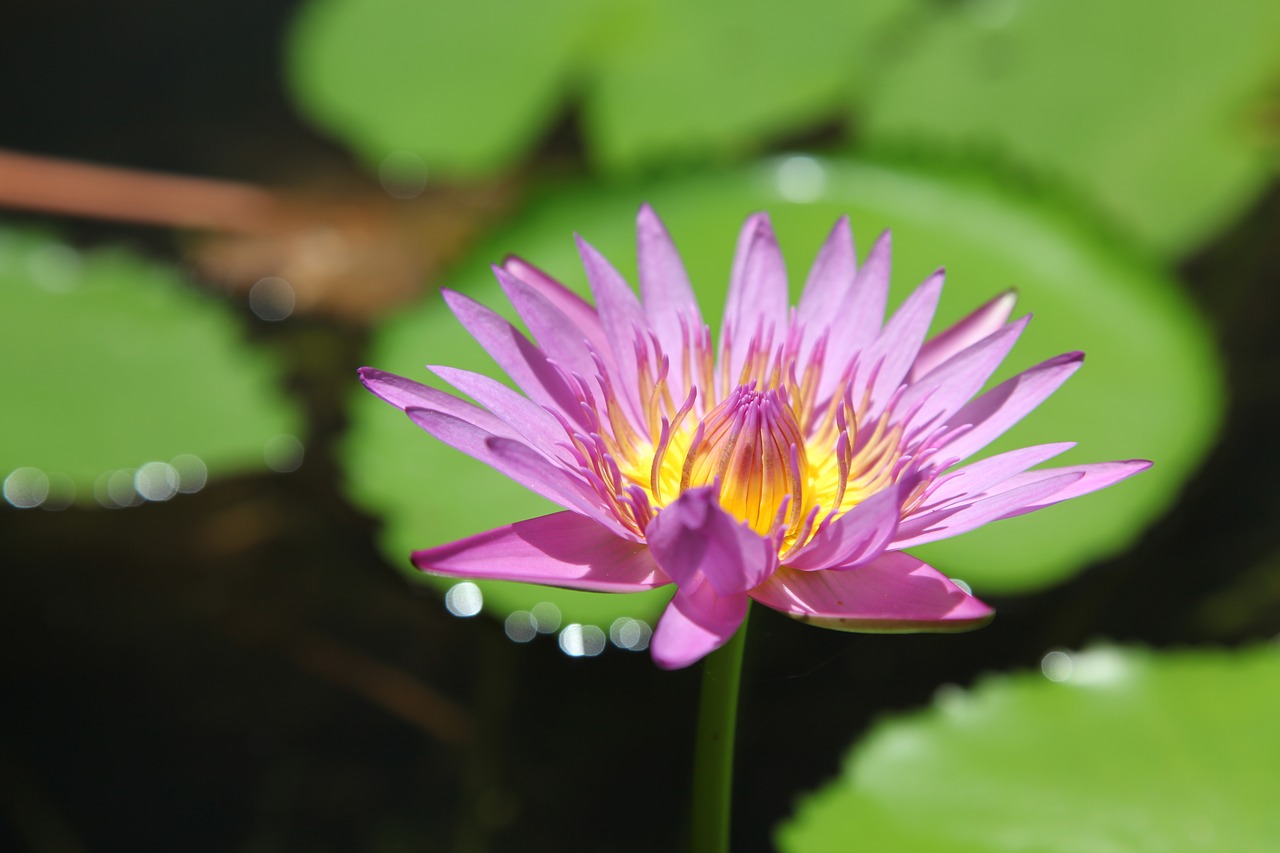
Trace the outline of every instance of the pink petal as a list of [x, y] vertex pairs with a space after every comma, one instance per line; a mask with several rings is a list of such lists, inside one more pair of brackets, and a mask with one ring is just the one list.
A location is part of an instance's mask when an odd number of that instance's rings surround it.
[[929, 340], [923, 345], [910, 374], [909, 382], [924, 376], [947, 360], [981, 340], [998, 331], [1007, 323], [1016, 302], [1017, 294], [1011, 289], [985, 304], [954, 325]]
[[427, 573], [458, 577], [528, 582], [600, 592], [630, 592], [652, 588], [669, 583], [643, 544], [618, 538], [595, 522], [572, 512], [562, 512], [518, 522], [441, 546], [413, 552], [413, 564]]
[[1019, 421], [1048, 397], [1080, 367], [1084, 357], [1083, 353], [1073, 352], [1054, 357], [1008, 380], [967, 404], [948, 420], [949, 427], [972, 425], [972, 429], [962, 433], [944, 444], [948, 456], [963, 459], [975, 453], [997, 438]]
[[660, 667], [669, 670], [687, 667], [726, 643], [738, 629], [746, 616], [750, 601], [745, 592], [723, 598], [705, 580], [692, 589], [680, 588], [667, 607], [658, 623], [651, 641], [650, 650], [655, 663]]
[[885, 552], [874, 561], [849, 571], [800, 572], [781, 567], [767, 582], [750, 593], [755, 600], [802, 621], [837, 630], [870, 632], [964, 631], [981, 626], [993, 617], [993, 609], [962, 590], [935, 569], [902, 552]]
[[1009, 479], [1004, 486], [1009, 489], [1019, 488], [1068, 474], [1079, 475], [1077, 479], [1045, 498], [1026, 503], [1023, 507], [1004, 516], [1011, 517], [1033, 511], [1108, 487], [1151, 467], [1152, 462], [1145, 460], [1128, 460], [1115, 462], [1095, 463], [1025, 472]]
[[648, 204], [643, 204], [637, 217], [637, 257], [639, 284], [643, 309], [664, 353], [670, 360], [670, 377], [674, 397], [682, 400], [689, 390], [683, 386], [683, 369], [685, 358], [685, 334], [696, 334], [704, 326], [698, 305], [679, 254], [664, 225]]
[[739, 235], [722, 326], [721, 342], [732, 341], [729, 366], [730, 382], [736, 382], [749, 353], [749, 344], [759, 333], [762, 342], [768, 341], [775, 330], [785, 326], [789, 315], [789, 299], [785, 266], [768, 215], [759, 212], [748, 218]]
[[930, 510], [967, 498], [975, 499], [1012, 477], [1075, 446], [1074, 441], [1023, 448], [990, 457], [948, 473], [944, 482], [940, 483], [930, 494], [925, 509]]
[[534, 288], [496, 267], [494, 272], [509, 300], [533, 336], [545, 357], [572, 373], [590, 380], [599, 372], [591, 353], [588, 334]]
[[637, 418], [636, 423], [643, 423], [641, 403], [635, 378], [638, 374], [635, 344], [638, 337], [643, 337], [650, 328], [640, 304], [627, 282], [601, 254], [581, 237], [576, 237], [579, 251], [600, 318], [618, 369], [618, 381], [615, 391], [625, 400], [631, 414]]
[[919, 406], [918, 412], [912, 419], [912, 426], [923, 426], [940, 419], [945, 419], [970, 401], [1004, 360], [1030, 319], [1029, 315], [983, 339], [952, 357], [907, 388], [895, 405], [901, 411], [910, 411]]
[[[459, 391], [475, 400], [495, 415], [510, 428], [513, 437], [520, 437], [548, 452], [566, 439], [566, 433], [560, 422], [544, 409], [502, 383], [485, 375], [446, 366], [429, 365], [428, 369]], [[427, 404], [424, 408], [438, 408]]]
[[1069, 472], [985, 496], [969, 504], [939, 509], [911, 516], [903, 520], [898, 531], [898, 538], [890, 545], [894, 550], [902, 549], [958, 535], [972, 530], [991, 522], [1027, 511], [1025, 507], [1037, 507], [1044, 500], [1083, 477], [1079, 472]]
[[879, 556], [897, 532], [901, 506], [900, 488], [893, 485], [877, 493], [818, 531], [810, 542], [786, 559], [786, 566], [803, 571], [827, 569], [837, 566], [850, 568]]
[[904, 381], [924, 341], [941, 293], [944, 274], [940, 269], [923, 282], [901, 305], [863, 356], [862, 363], [864, 382], [871, 381], [871, 404], [868, 415], [875, 417]]
[[855, 355], [870, 345], [881, 331], [884, 320], [889, 289], [891, 260], [891, 234], [885, 230], [872, 247], [864, 264], [858, 271], [842, 305], [832, 319], [839, 333], [829, 336], [825, 359], [827, 366], [819, 387], [818, 399], [826, 399], [833, 391], [836, 383]]
[[446, 302], [462, 324], [498, 364], [534, 402], [559, 411], [574, 423], [586, 425], [577, 393], [568, 383], [564, 375], [511, 324], [491, 310], [463, 295], [445, 289], [442, 294]]
[[801, 364], [806, 364], [815, 344], [830, 329], [833, 322], [838, 318], [843, 326], [845, 316], [841, 309], [854, 283], [857, 271], [856, 253], [848, 216], [843, 216], [836, 223], [820, 250], [807, 278], [796, 313], [796, 323], [804, 332], [804, 343], [800, 357]]
[[460, 400], [444, 391], [392, 374], [374, 368], [364, 367], [357, 371], [362, 383], [377, 396], [404, 411], [416, 408], [440, 412], [473, 425], [491, 434], [516, 437], [520, 434], [500, 419], [469, 402]]
[[705, 576], [717, 595], [726, 596], [743, 592], [759, 584], [776, 566], [776, 551], [773, 544], [727, 513], [720, 506], [715, 485], [687, 490], [658, 513], [646, 530], [645, 537], [658, 564], [680, 587], [694, 586]]
[[502, 270], [529, 285], [566, 315], [573, 324], [581, 329], [593, 346], [602, 354], [610, 354], [608, 340], [596, 311], [587, 301], [532, 264], [518, 257], [510, 256], [502, 263]]

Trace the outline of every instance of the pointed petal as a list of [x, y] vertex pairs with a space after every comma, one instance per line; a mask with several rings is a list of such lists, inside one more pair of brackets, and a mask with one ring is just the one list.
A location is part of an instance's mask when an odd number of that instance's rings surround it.
[[729, 366], [730, 382], [736, 382], [749, 354], [749, 344], [760, 332], [762, 341], [768, 341], [772, 333], [785, 327], [788, 320], [789, 304], [786, 270], [769, 217], [762, 212], [747, 218], [739, 237], [729, 288], [720, 341], [730, 340], [733, 345]]
[[[565, 430], [559, 421], [544, 409], [502, 383], [485, 375], [446, 366], [429, 365], [428, 369], [462, 393], [477, 401], [510, 428], [513, 437], [523, 437], [532, 445], [550, 454], [557, 444], [566, 440]], [[437, 408], [426, 404], [425, 408]]]
[[895, 405], [898, 410], [909, 411], [919, 406], [919, 410], [912, 419], [911, 426], [921, 427], [949, 416], [966, 404], [982, 387], [1003, 361], [1018, 339], [1029, 319], [1029, 315], [976, 343], [949, 359], [907, 388]]
[[870, 345], [880, 333], [884, 322], [890, 280], [891, 258], [891, 234], [885, 230], [871, 249], [863, 266], [859, 269], [842, 305], [833, 318], [833, 331], [829, 338], [825, 358], [826, 366], [817, 399], [826, 399], [855, 355]]
[[929, 277], [904, 301], [866, 352], [862, 362], [864, 382], [871, 382], [871, 403], [868, 414], [872, 417], [877, 416], [905, 379], [925, 338], [937, 306], [943, 284], [944, 272], [940, 270]]
[[1002, 516], [1006, 518], [1027, 513], [1108, 487], [1151, 467], [1152, 462], [1145, 460], [1127, 460], [1113, 462], [1095, 463], [1026, 472], [1011, 478], [1005, 483], [1005, 488], [1012, 489], [1024, 487], [1050, 479], [1069, 474], [1078, 474], [1079, 478], [1045, 498], [1029, 502], [1019, 509]]
[[689, 389], [683, 387], [683, 368], [685, 357], [685, 334], [693, 335], [704, 326], [698, 305], [679, 254], [663, 223], [648, 204], [643, 204], [637, 217], [637, 263], [642, 306], [646, 317], [671, 365], [670, 375], [673, 386], [673, 396], [682, 400]]
[[923, 511], [930, 511], [964, 499], [975, 500], [1012, 477], [1075, 446], [1074, 441], [1023, 448], [990, 457], [948, 473], [945, 479], [929, 495]]
[[834, 320], [845, 321], [840, 310], [854, 284], [857, 271], [856, 254], [848, 216], [843, 216], [836, 223], [820, 250], [808, 275], [796, 313], [796, 322], [804, 332], [804, 344], [800, 358], [801, 364], [805, 364], [818, 340], [829, 331]]
[[594, 521], [572, 512], [562, 512], [514, 523], [445, 545], [413, 552], [413, 564], [427, 573], [457, 577], [517, 581], [603, 592], [629, 592], [652, 588], [669, 583], [643, 544], [619, 538]]
[[969, 503], [922, 513], [903, 520], [899, 528], [897, 537], [891, 546], [894, 550], [903, 549], [965, 533], [991, 522], [1019, 514], [1025, 507], [1043, 505], [1039, 503], [1072, 484], [1083, 477], [1079, 472], [1069, 472], [988, 495]]
[[462, 324], [498, 364], [534, 402], [559, 411], [573, 423], [585, 424], [577, 393], [568, 383], [564, 375], [511, 324], [491, 310], [463, 295], [445, 289], [442, 294], [447, 304]]
[[962, 459], [975, 453], [997, 438], [1034, 409], [1049, 396], [1078, 369], [1084, 358], [1083, 352], [1072, 352], [1050, 359], [1008, 380], [967, 404], [948, 420], [949, 427], [972, 425], [972, 429], [961, 433], [943, 445], [949, 456]]
[[1017, 294], [1011, 289], [983, 305], [960, 321], [932, 338], [923, 345], [910, 374], [910, 382], [924, 376], [947, 360], [981, 340], [998, 331], [1007, 323], [1016, 302]]
[[495, 274], [509, 300], [531, 333], [539, 348], [546, 357], [571, 373], [589, 379], [595, 376], [598, 371], [596, 363], [592, 357], [587, 333], [535, 289], [497, 267], [493, 267]]
[[577, 244], [602, 324], [618, 369], [615, 390], [626, 402], [637, 423], [643, 423], [637, 385], [638, 367], [635, 345], [638, 337], [642, 339], [649, 330], [649, 325], [636, 295], [622, 276], [597, 250], [579, 236]]
[[504, 260], [502, 268], [505, 272], [529, 285], [562, 312], [581, 330], [596, 349], [603, 354], [609, 354], [608, 341], [595, 308], [584, 299], [532, 264], [518, 257], [512, 256]]
[[753, 599], [804, 622], [838, 630], [868, 632], [965, 631], [981, 626], [993, 617], [992, 609], [951, 582], [948, 578], [922, 562], [902, 552], [886, 552], [874, 561], [850, 571], [838, 572], [798, 572], [783, 567], [766, 583], [750, 593]]
[[514, 437], [519, 435], [496, 416], [468, 402], [461, 400], [441, 390], [392, 374], [374, 368], [364, 367], [358, 371], [362, 383], [377, 396], [406, 412], [414, 408], [426, 409], [442, 413], [471, 424], [492, 434]]
[[723, 596], [744, 592], [762, 582], [776, 567], [776, 553], [774, 545], [720, 508], [715, 485], [688, 490], [658, 513], [648, 526], [645, 536], [658, 563], [666, 574], [682, 587], [695, 585], [704, 576], [718, 595]]
[[692, 589], [680, 588], [665, 610], [655, 630], [650, 646], [652, 657], [659, 667], [670, 670], [686, 667], [720, 647], [732, 637], [746, 616], [750, 601], [745, 592], [726, 597], [718, 596], [709, 583], [703, 581]]
[[786, 566], [803, 571], [813, 571], [835, 567], [852, 568], [880, 555], [896, 533], [901, 509], [900, 490], [896, 484], [880, 491], [822, 529], [802, 548], [793, 555], [786, 558]]

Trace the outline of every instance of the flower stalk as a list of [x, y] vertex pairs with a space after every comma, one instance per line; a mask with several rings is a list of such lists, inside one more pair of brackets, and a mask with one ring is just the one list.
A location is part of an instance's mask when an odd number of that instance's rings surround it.
[[744, 619], [740, 627], [727, 643], [704, 658], [703, 663], [693, 776], [691, 846], [692, 853], [725, 853], [729, 852], [734, 747], [741, 672], [748, 620]]

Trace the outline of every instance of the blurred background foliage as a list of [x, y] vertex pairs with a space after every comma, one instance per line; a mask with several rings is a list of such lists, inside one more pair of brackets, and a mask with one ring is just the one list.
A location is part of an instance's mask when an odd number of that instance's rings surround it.
[[[3, 426], [7, 744], [0, 746], [0, 843], [33, 850], [335, 850], [670, 850], [682, 839], [696, 673], [658, 673], [641, 653], [664, 594], [599, 596], [500, 584], [442, 590], [407, 569], [407, 552], [541, 511], [537, 500], [435, 442], [357, 387], [353, 369], [366, 363], [426, 381], [425, 362], [490, 369], [436, 295], [444, 284], [501, 307], [488, 265], [516, 252], [583, 290], [571, 234], [578, 230], [631, 275], [636, 207], [649, 200], [671, 227], [714, 328], [738, 225], [752, 210], [770, 210], [796, 286], [832, 221], [849, 212], [862, 252], [884, 228], [894, 231], [894, 299], [942, 264], [949, 271], [940, 324], [1011, 286], [1036, 320], [1008, 361], [1012, 371], [1068, 349], [1088, 351], [1087, 367], [1005, 442], [1078, 441], [1077, 461], [1147, 456], [1157, 466], [1115, 490], [920, 551], [999, 608], [993, 626], [965, 637], [873, 637], [818, 632], [767, 612], [753, 619], [740, 737], [735, 849], [816, 851], [866, 846], [905, 851], [1267, 849], [1280, 775], [1260, 757], [1276, 752], [1275, 646], [1232, 651], [1280, 632], [1277, 459], [1270, 447], [1280, 267], [1280, 7], [1264, 0], [1105, 3], [1100, 0], [805, 0], [795, 3], [653, 0], [441, 3], [406, 0], [39, 4], [18, 0], [0, 41], [0, 337]], [[835, 781], [840, 755], [878, 720]], [[1127, 643], [1070, 653], [1099, 637]]]

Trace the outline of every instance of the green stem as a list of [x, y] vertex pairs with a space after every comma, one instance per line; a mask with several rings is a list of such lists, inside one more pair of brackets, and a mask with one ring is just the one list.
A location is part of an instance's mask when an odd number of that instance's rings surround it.
[[704, 658], [693, 779], [691, 853], [729, 853], [729, 843], [734, 742], [740, 678], [747, 624], [746, 618], [734, 635], [724, 646]]

